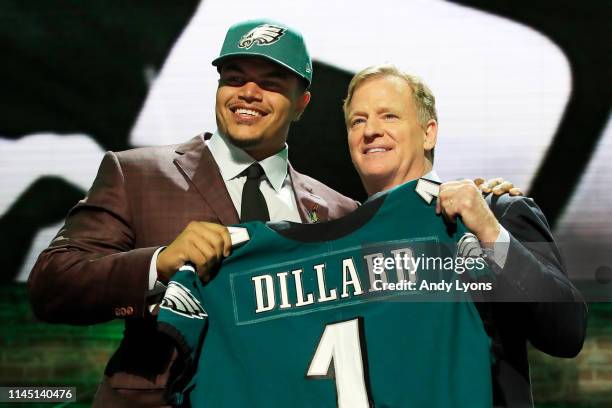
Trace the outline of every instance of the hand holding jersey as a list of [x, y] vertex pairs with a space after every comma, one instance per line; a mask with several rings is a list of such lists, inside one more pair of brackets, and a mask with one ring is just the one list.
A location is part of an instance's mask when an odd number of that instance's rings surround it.
[[168, 281], [177, 270], [187, 262], [197, 266], [197, 272], [201, 280], [208, 281], [210, 270], [221, 261], [222, 257], [227, 257], [231, 252], [231, 239], [227, 227], [217, 224], [205, 222], [197, 222], [193, 221], [181, 232], [177, 238], [162, 251], [158, 255], [156, 264], [159, 278], [164, 281]]
[[452, 181], [444, 183], [440, 186], [440, 191], [436, 205], [436, 213], [441, 214], [453, 222], [459, 217], [470, 231], [474, 233], [481, 243], [489, 244], [496, 241], [500, 233], [500, 225], [484, 199], [481, 192], [472, 180], [463, 180], [459, 181]]

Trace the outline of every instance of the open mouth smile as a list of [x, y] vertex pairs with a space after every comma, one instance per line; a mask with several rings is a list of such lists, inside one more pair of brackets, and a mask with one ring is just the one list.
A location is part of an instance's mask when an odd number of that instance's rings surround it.
[[384, 153], [392, 149], [385, 147], [369, 147], [363, 150], [363, 154], [367, 155], [371, 154]]
[[257, 108], [248, 106], [234, 105], [235, 106], [230, 106], [230, 110], [234, 115], [238, 121], [246, 121], [250, 122], [262, 117], [266, 116], [268, 113]]

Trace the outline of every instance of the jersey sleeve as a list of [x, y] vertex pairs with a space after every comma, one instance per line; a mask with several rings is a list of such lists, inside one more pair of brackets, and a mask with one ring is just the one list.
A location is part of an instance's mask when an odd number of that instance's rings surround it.
[[[171, 399], [181, 398], [180, 393], [192, 378], [195, 371], [198, 350], [207, 325], [207, 314], [202, 305], [202, 285], [194, 267], [190, 265], [185, 265], [178, 270], [169, 283], [160, 305], [157, 321], [158, 330], [166, 334], [172, 338], [177, 348], [178, 356], [171, 370], [171, 376], [172, 388], [169, 392]], [[176, 390], [180, 394], [175, 394]]]

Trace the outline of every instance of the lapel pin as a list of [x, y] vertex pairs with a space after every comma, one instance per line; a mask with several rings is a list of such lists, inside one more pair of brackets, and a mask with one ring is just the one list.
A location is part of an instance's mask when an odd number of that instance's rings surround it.
[[319, 204], [315, 203], [310, 211], [307, 211], [310, 223], [315, 223], [319, 222], [318, 215], [317, 216], [318, 205]]

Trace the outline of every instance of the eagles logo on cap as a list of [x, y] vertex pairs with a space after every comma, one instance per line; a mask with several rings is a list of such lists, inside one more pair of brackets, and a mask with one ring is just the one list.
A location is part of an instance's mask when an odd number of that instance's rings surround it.
[[248, 33], [241, 37], [238, 43], [238, 47], [248, 49], [255, 44], [262, 46], [272, 44], [279, 40], [286, 30], [280, 27], [268, 24], [263, 24], [249, 31]]
[[307, 89], [312, 81], [312, 62], [303, 38], [300, 32], [284, 24], [275, 21], [264, 19], [258, 19], [239, 22], [231, 26], [227, 32], [218, 57], [211, 62], [219, 69], [225, 59], [237, 57], [253, 57], [264, 58], [289, 70], [305, 80]]

